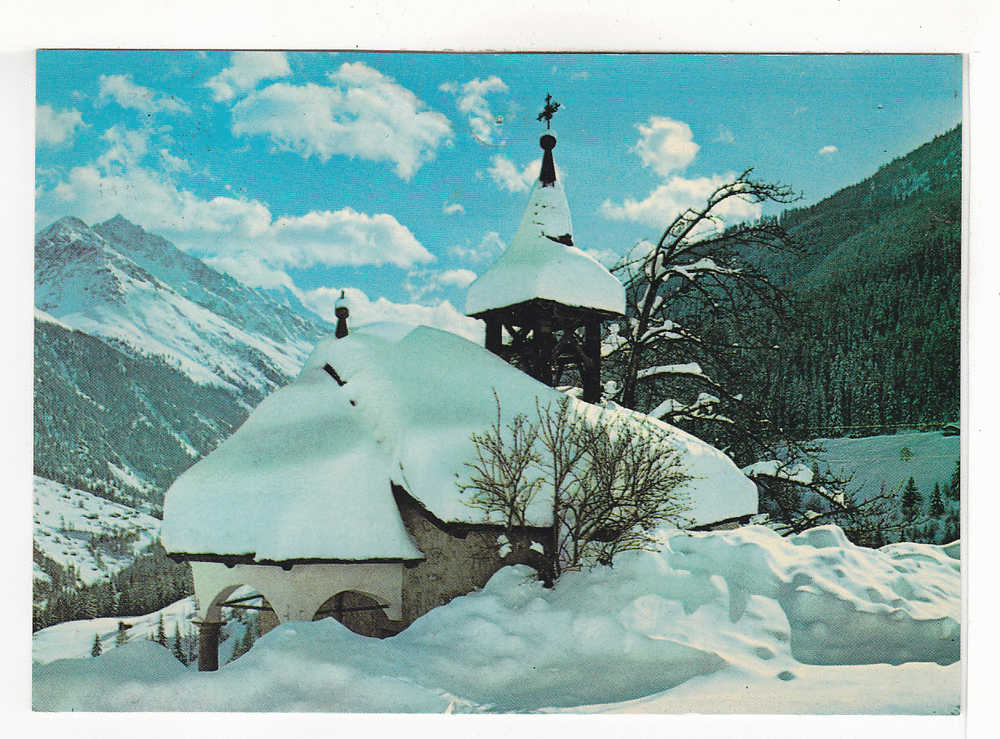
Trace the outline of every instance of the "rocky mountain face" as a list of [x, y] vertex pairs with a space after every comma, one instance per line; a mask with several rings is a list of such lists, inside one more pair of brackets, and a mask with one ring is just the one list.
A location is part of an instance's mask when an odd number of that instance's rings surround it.
[[36, 317], [35, 362], [35, 471], [39, 475], [158, 513], [164, 490], [178, 474], [231, 433], [263, 397], [295, 375], [316, 342], [333, 329], [290, 294], [250, 288], [177, 249], [171, 243], [118, 216], [92, 228], [73, 216], [61, 219], [36, 235], [35, 290]]

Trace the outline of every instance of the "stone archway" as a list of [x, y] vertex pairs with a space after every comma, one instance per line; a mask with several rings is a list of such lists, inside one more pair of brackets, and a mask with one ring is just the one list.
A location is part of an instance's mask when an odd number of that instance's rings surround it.
[[339, 592], [322, 603], [313, 617], [314, 622], [325, 618], [334, 618], [352, 631], [361, 635], [380, 638], [391, 636], [399, 632], [400, 624], [390, 620], [386, 614], [386, 610], [389, 606], [370, 594], [354, 590], [345, 590]]

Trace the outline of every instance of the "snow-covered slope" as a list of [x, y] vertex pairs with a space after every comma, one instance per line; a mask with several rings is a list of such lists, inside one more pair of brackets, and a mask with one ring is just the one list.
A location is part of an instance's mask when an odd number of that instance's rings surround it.
[[151, 544], [159, 535], [160, 521], [135, 509], [114, 503], [86, 492], [35, 476], [33, 516], [34, 531], [33, 540], [42, 554], [63, 566], [75, 568], [79, 582], [86, 585], [99, 581], [131, 564], [136, 554]]
[[238, 396], [215, 384], [199, 384], [161, 358], [140, 355], [123, 344], [112, 345], [99, 338], [70, 328], [40, 312], [36, 312], [34, 352], [34, 473], [149, 511], [158, 510], [166, 487], [197, 458], [213, 448], [245, 419], [247, 413], [263, 396], [263, 392], [248, 390]]
[[119, 216], [92, 229], [75, 217], [62, 218], [36, 235], [35, 306], [67, 325], [113, 342], [120, 342], [141, 353], [165, 357], [199, 383], [211, 383], [235, 390], [250, 388], [269, 392], [296, 372], [314, 344], [329, 328], [291, 308], [286, 296], [279, 300], [262, 291], [250, 289], [183, 253], [161, 238], [149, 234]]
[[98, 657], [49, 662], [56, 656], [82, 655], [103, 621], [61, 625], [35, 634], [35, 661], [34, 671], [33, 698], [35, 710], [468, 712], [601, 711], [739, 713], [956, 713], [961, 699], [960, 631], [961, 581], [957, 548], [903, 543], [875, 550], [852, 546], [836, 527], [823, 527], [784, 539], [759, 526], [734, 531], [664, 535], [662, 552], [630, 552], [613, 567], [564, 574], [554, 589], [546, 589], [522, 567], [503, 568], [484, 588], [431, 611], [395, 637], [381, 640], [356, 635], [334, 620], [283, 624], [262, 637], [247, 654], [210, 675], [185, 669], [166, 649], [140, 639]]
[[853, 486], [858, 488], [862, 499], [878, 493], [884, 481], [887, 490], [900, 489], [912, 475], [919, 490], [927, 497], [936, 483], [946, 487], [960, 458], [961, 444], [959, 435], [946, 435], [940, 432], [911, 432], [860, 438], [835, 438], [814, 440], [825, 449], [818, 455], [823, 469], [829, 466], [834, 474], [854, 475]]

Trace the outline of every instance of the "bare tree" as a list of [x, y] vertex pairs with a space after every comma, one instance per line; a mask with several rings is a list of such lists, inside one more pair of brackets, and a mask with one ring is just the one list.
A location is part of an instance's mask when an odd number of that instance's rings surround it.
[[799, 461], [783, 463], [775, 461], [756, 465], [748, 472], [761, 492], [762, 507], [782, 534], [792, 534], [825, 524], [835, 524], [841, 527], [848, 538], [855, 544], [872, 547], [881, 546], [902, 535], [904, 523], [896, 506], [897, 491], [887, 491], [884, 482], [877, 494], [864, 496], [859, 488], [853, 484], [853, 476], [836, 476], [828, 471], [821, 473], [815, 463], [811, 470]]
[[682, 485], [690, 478], [684, 471], [677, 451], [667, 443], [666, 433], [652, 421], [630, 423], [605, 411], [595, 418], [586, 418], [575, 410], [571, 398], [561, 398], [556, 408], [536, 406], [536, 420], [520, 414], [504, 425], [498, 400], [496, 421], [485, 433], [473, 435], [478, 460], [469, 464], [469, 481], [459, 484], [463, 492], [472, 492], [468, 504], [481, 508], [504, 522], [506, 536], [514, 554], [523, 555], [531, 543], [521, 530], [528, 521], [527, 510], [541, 489], [551, 496], [556, 548], [542, 555], [539, 568], [544, 580], [555, 580], [562, 572], [593, 564], [612, 564], [615, 556], [625, 550], [655, 548], [654, 530], [662, 525], [685, 526], [692, 522], [683, 515], [691, 506]]
[[611, 325], [603, 346], [607, 369], [617, 377], [606, 388], [609, 396], [626, 406], [682, 426], [706, 422], [733, 426], [736, 436], [768, 436], [767, 419], [738, 392], [728, 387], [742, 356], [749, 348], [767, 346], [768, 335], [755, 336], [747, 319], [761, 310], [787, 320], [788, 301], [782, 291], [747, 256], [764, 252], [799, 252], [799, 247], [774, 217], [725, 228], [722, 216], [738, 199], [750, 203], [792, 203], [800, 197], [787, 186], [757, 181], [748, 169], [732, 181], [715, 188], [701, 208], [689, 208], [675, 217], [655, 243], [640, 242], [613, 267], [626, 286], [627, 320]]

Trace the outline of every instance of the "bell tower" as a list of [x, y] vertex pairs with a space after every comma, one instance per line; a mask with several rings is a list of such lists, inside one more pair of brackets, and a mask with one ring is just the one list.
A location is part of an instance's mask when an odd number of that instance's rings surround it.
[[539, 141], [543, 154], [539, 175], [514, 238], [499, 259], [468, 288], [465, 314], [486, 322], [486, 348], [549, 386], [558, 384], [564, 371], [574, 367], [582, 380], [584, 401], [594, 402], [601, 398], [601, 322], [624, 315], [624, 287], [614, 275], [575, 245], [568, 202], [556, 173], [553, 152], [558, 139], [550, 127], [552, 116], [560, 106], [547, 95], [545, 108], [537, 117], [547, 123]]

